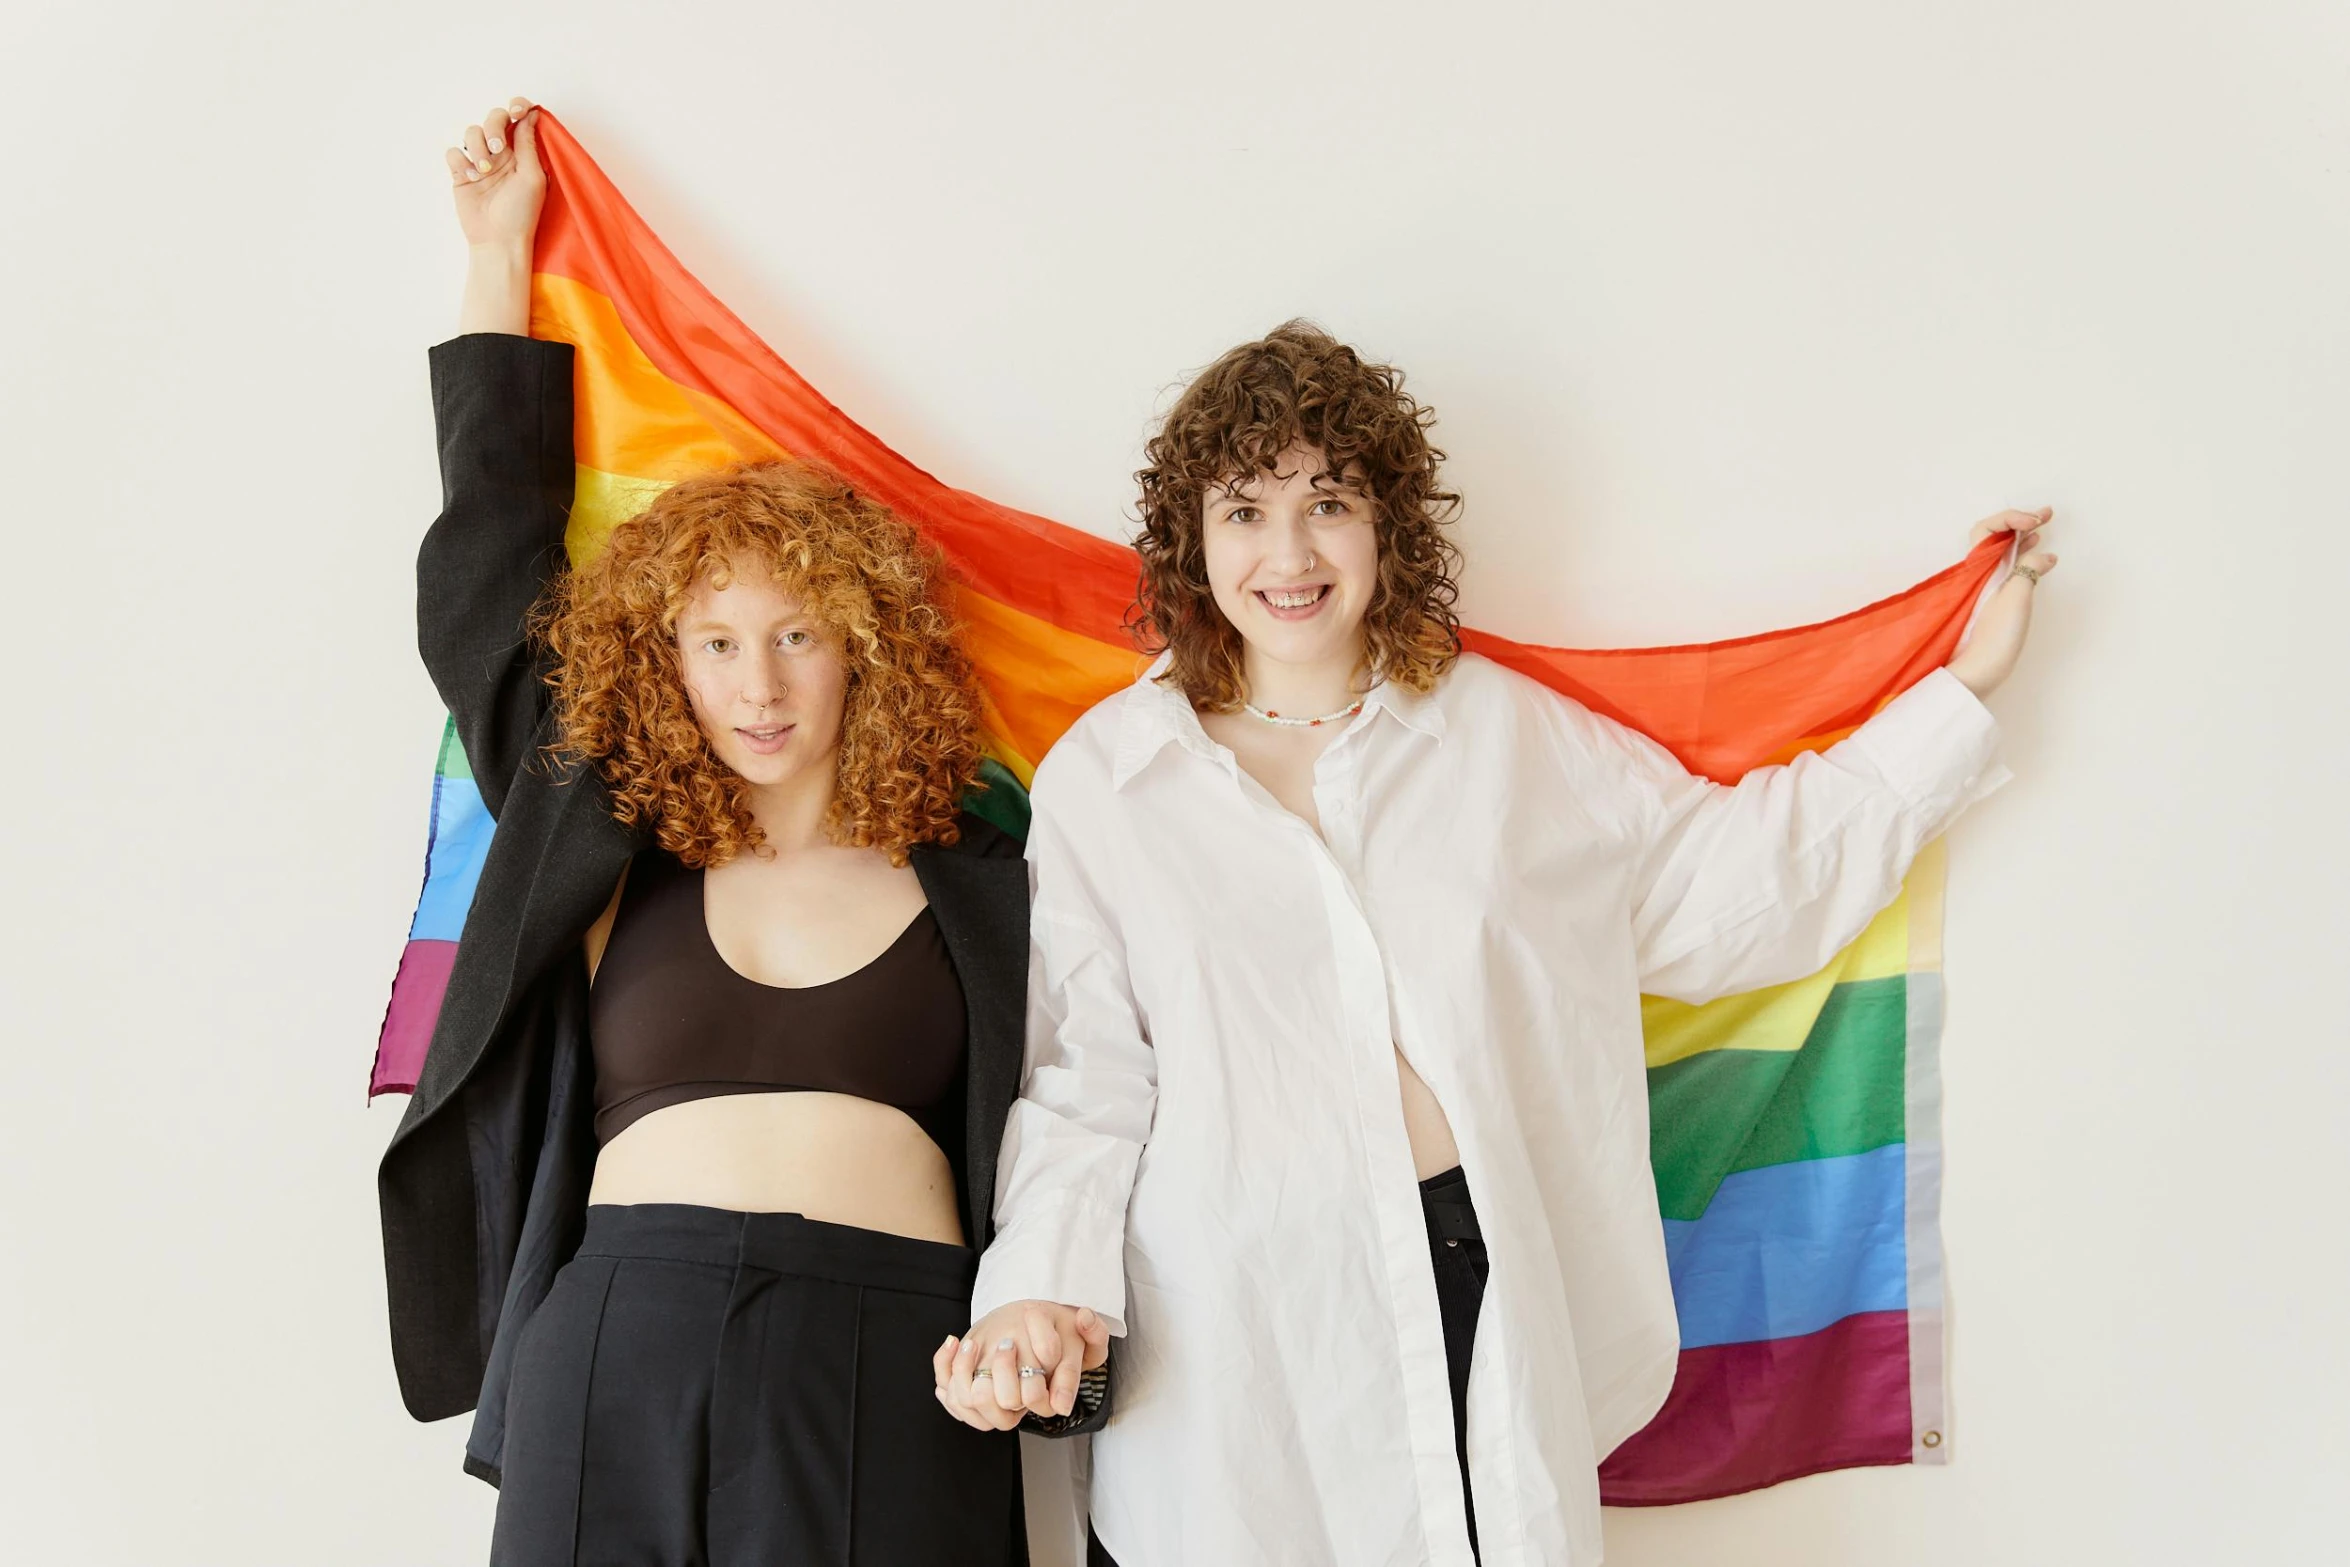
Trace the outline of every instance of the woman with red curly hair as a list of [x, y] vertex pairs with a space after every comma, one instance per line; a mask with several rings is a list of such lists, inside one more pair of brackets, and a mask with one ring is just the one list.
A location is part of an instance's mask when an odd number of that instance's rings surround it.
[[1000, 1156], [995, 1238], [980, 1267], [969, 1337], [934, 1373], [951, 1411], [984, 1430], [1009, 1420], [973, 1374], [1075, 1342], [1080, 1311], [1111, 1323], [1119, 1410], [1093, 1441], [1094, 1558], [1137, 1567], [1228, 1561], [1324, 1567], [1473, 1561], [1598, 1561], [1597, 1461], [1656, 1412], [1673, 1378], [1678, 1337], [1648, 1145], [1641, 994], [1698, 1002], [1815, 973], [1894, 897], [1915, 851], [1997, 781], [1985, 695], [2014, 665], [2046, 554], [2030, 553], [2048, 513], [2003, 513], [1977, 529], [2023, 533], [2024, 558], [1959, 654], [1838, 745], [1723, 787], [1691, 776], [1656, 743], [1459, 647], [1442, 457], [1400, 375], [1299, 322], [1229, 352], [1185, 390], [1149, 449], [1141, 480], [1142, 622], [1164, 652], [1144, 678], [1080, 719], [1036, 772], [1030, 837], [1036, 953], [1025, 1083]]
[[[419, 643], [497, 826], [427, 1060], [380, 1174], [395, 1355], [409, 1408], [426, 1420], [476, 1408], [466, 1465], [500, 1486], [492, 1563], [1001, 1563], [1021, 1554], [1017, 1445], [940, 1420], [921, 1363], [962, 1326], [1018, 1069], [1027, 956], [1027, 884], [1018, 841], [961, 807], [980, 776], [977, 688], [943, 600], [942, 567], [909, 525], [817, 468], [768, 462], [671, 486], [576, 571], [558, 570], [574, 478], [571, 348], [527, 338], [531, 243], [544, 189], [529, 106], [519, 101], [474, 128], [449, 165], [472, 256], [459, 335], [431, 356], [446, 504], [419, 554]], [[1042, 1400], [1071, 1413], [1080, 1366]]]

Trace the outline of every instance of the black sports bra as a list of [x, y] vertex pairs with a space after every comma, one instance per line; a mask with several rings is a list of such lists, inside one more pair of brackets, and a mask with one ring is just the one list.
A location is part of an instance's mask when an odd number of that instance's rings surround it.
[[926, 907], [878, 959], [839, 979], [807, 987], [772, 987], [730, 968], [711, 941], [703, 903], [704, 876], [657, 849], [637, 854], [590, 993], [590, 1021], [595, 1077], [595, 1129], [600, 1146], [652, 1111], [692, 1100], [736, 1093], [818, 1091], [846, 1094], [901, 1108], [953, 1158], [961, 1143], [961, 1084], [968, 1032], [965, 1000], [937, 921]]

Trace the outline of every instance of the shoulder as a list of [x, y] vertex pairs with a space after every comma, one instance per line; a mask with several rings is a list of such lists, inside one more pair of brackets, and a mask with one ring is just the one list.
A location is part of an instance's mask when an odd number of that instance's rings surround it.
[[1022, 839], [966, 809], [957, 814], [958, 838], [948, 851], [983, 859], [1022, 859], [1024, 851]]
[[1513, 730], [1529, 727], [1546, 731], [1563, 726], [1571, 728], [1592, 715], [1579, 703], [1538, 680], [1481, 655], [1465, 652], [1458, 658], [1437, 687], [1433, 696], [1451, 724], [1455, 722]]
[[1043, 810], [1049, 801], [1106, 792], [1112, 788], [1121, 752], [1135, 741], [1137, 728], [1148, 724], [1152, 708], [1166, 701], [1168, 694], [1146, 676], [1097, 702], [1076, 720], [1040, 761], [1030, 788], [1032, 800]]
[[1464, 651], [1454, 661], [1437, 686], [1438, 698], [1451, 707], [1476, 708], [1509, 703], [1530, 703], [1556, 695], [1539, 683], [1480, 654]]
[[1521, 751], [1542, 756], [1578, 787], [1597, 790], [1626, 778], [1651, 779], [1679, 770], [1652, 739], [1537, 678], [1476, 654], [1463, 654], [1441, 690], [1449, 723], [1480, 737], [1503, 737]]

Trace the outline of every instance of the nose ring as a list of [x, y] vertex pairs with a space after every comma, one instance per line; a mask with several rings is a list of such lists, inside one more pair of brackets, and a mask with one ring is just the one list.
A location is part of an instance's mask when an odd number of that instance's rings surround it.
[[1312, 571], [1317, 566], [1317, 557], [1314, 552], [1309, 550], [1305, 560], [1305, 570]]

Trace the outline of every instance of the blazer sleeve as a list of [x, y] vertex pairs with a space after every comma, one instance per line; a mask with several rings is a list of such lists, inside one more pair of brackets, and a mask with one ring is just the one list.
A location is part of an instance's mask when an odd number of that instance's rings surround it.
[[443, 490], [443, 509], [425, 536], [418, 557], [418, 642], [423, 661], [456, 725], [473, 776], [491, 816], [499, 815], [514, 775], [530, 756], [547, 703], [543, 666], [525, 631], [529, 611], [564, 565], [563, 538], [574, 488], [572, 347], [505, 334], [467, 334], [436, 346], [429, 356]]

